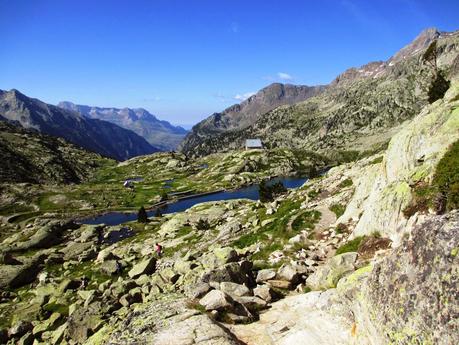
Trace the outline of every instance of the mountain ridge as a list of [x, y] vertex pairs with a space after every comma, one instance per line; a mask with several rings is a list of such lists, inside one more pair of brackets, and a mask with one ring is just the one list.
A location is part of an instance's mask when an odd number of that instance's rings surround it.
[[76, 112], [60, 108], [43, 102], [38, 99], [28, 97], [17, 90], [13, 89], [9, 91], [0, 90], [0, 115], [11, 121], [15, 121], [25, 128], [37, 130], [45, 134], [64, 138], [70, 142], [89, 150], [117, 160], [124, 160], [135, 156], [157, 152], [158, 149], [149, 144], [145, 139], [130, 131], [108, 122], [96, 119], [89, 119]]
[[[182, 151], [189, 156], [202, 156], [210, 153], [242, 148], [245, 138], [260, 138], [270, 147], [288, 147], [313, 150], [321, 152], [343, 150], [367, 150], [384, 143], [396, 132], [398, 126], [404, 121], [411, 118], [426, 104], [441, 96], [448, 86], [448, 79], [457, 68], [459, 32], [441, 33], [435, 29], [427, 29], [422, 32], [409, 44], [396, 53], [388, 61], [374, 61], [360, 67], [349, 68], [339, 75], [316, 96], [294, 104], [275, 108], [258, 116], [255, 122], [249, 126], [228, 131], [211, 131], [200, 125], [193, 129], [181, 146]], [[212, 116], [202, 122], [212, 120]]]
[[310, 98], [324, 91], [326, 87], [321, 85], [317, 86], [310, 86], [287, 84], [277, 83], [273, 83], [258, 91], [258, 92], [242, 102], [231, 106], [220, 112], [211, 115], [194, 126], [191, 131], [180, 145], [179, 148], [186, 151], [188, 147], [192, 147], [201, 141], [201, 137], [206, 137], [208, 133], [220, 133], [228, 131], [243, 129], [251, 125], [258, 119], [260, 115], [279, 106], [291, 104]]
[[107, 121], [115, 124], [126, 129], [131, 130], [147, 140], [152, 145], [166, 151], [175, 150], [182, 139], [189, 132], [180, 126], [175, 126], [164, 120], [160, 120], [144, 108], [129, 108], [101, 107], [76, 104], [68, 101], [58, 102], [58, 107], [69, 110], [75, 111], [90, 119], [97, 119]]

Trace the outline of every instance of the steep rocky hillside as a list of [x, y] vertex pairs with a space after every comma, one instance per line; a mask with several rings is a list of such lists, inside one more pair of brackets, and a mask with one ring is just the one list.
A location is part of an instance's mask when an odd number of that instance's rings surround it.
[[61, 183], [78, 183], [88, 178], [96, 169], [101, 167], [107, 160], [97, 154], [86, 151], [67, 142], [63, 139], [41, 134], [35, 131], [25, 129], [14, 125], [0, 118], [0, 183], [19, 183], [23, 182], [60, 184]]
[[159, 150], [152, 146], [147, 141], [133, 132], [108, 122], [94, 119], [88, 119], [76, 112], [67, 110], [51, 105], [44, 103], [37, 99], [30, 98], [16, 90], [4, 91], [0, 91], [0, 113], [9, 120], [18, 123], [24, 127], [34, 129], [46, 134], [63, 138], [70, 142], [101, 155], [119, 160], [124, 160], [135, 156], [152, 153]]
[[113, 108], [105, 108], [82, 105], [78, 105], [67, 101], [58, 103], [58, 106], [65, 109], [76, 111], [89, 118], [111, 122], [121, 127], [131, 130], [144, 138], [153, 146], [165, 151], [171, 151], [176, 149], [187, 133], [186, 130], [178, 126], [172, 126], [169, 122], [159, 120], [153, 115], [146, 110], [141, 108], [134, 109], [126, 108], [121, 109]]
[[289, 106], [281, 106], [258, 117], [255, 123], [243, 129], [236, 129], [220, 133], [213, 131], [205, 131], [185, 141], [183, 151], [189, 155], [202, 155], [227, 149], [242, 148], [245, 139], [257, 137], [262, 139], [269, 147], [284, 146], [301, 148], [326, 152], [340, 150], [367, 150], [386, 142], [398, 131], [401, 124], [418, 113], [422, 107], [441, 97], [448, 86], [448, 81], [457, 70], [459, 47], [459, 33], [441, 33], [434, 29], [428, 29], [420, 34], [416, 39], [386, 62], [373, 62], [359, 68], [351, 68], [336, 78], [325, 91], [305, 101]]
[[217, 135], [229, 131], [243, 129], [253, 124], [259, 119], [261, 115], [269, 111], [282, 105], [291, 105], [305, 100], [321, 93], [326, 88], [323, 86], [299, 86], [288, 84], [273, 83], [258, 92], [241, 103], [233, 105], [220, 113], [216, 113], [194, 126], [192, 130], [186, 137], [180, 146], [183, 151], [187, 152], [191, 151], [208, 137]]

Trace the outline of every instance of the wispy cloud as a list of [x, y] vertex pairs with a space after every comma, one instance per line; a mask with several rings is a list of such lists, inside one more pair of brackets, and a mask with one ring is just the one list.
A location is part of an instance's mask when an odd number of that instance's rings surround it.
[[272, 82], [279, 81], [293, 81], [295, 78], [291, 75], [287, 73], [283, 72], [279, 72], [274, 75], [267, 75], [262, 77], [262, 79], [268, 81]]
[[277, 75], [278, 79], [282, 80], [286, 80], [287, 81], [295, 79], [289, 74], [284, 72], [278, 72]]
[[242, 94], [238, 94], [233, 97], [236, 100], [240, 101], [244, 101], [252, 96], [256, 94], [256, 92], [249, 92]]
[[239, 25], [239, 23], [237, 22], [233, 22], [230, 24], [230, 28], [231, 32], [236, 33], [238, 33], [240, 28]]

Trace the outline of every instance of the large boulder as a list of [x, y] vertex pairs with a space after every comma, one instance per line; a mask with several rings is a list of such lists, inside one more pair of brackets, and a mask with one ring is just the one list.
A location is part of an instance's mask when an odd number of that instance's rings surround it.
[[234, 298], [235, 297], [247, 296], [250, 295], [250, 290], [244, 285], [238, 284], [231, 282], [224, 282], [220, 283], [220, 290]]
[[233, 282], [239, 284], [245, 284], [250, 286], [252, 279], [250, 276], [250, 272], [248, 272], [238, 263], [232, 262], [215, 269], [209, 271], [203, 274], [201, 278], [201, 281], [209, 283], [210, 282], [215, 282], [219, 283], [224, 282]]
[[221, 310], [231, 306], [231, 304], [226, 294], [223, 292], [219, 290], [211, 290], [211, 291], [207, 293], [204, 297], [199, 300], [199, 304], [201, 304], [205, 309], [209, 311], [212, 310]]
[[64, 258], [66, 261], [79, 259], [80, 260], [88, 260], [96, 257], [97, 251], [93, 243], [91, 242], [70, 242], [62, 251], [64, 254]]
[[23, 242], [17, 243], [13, 250], [24, 250], [36, 248], [48, 248], [61, 242], [61, 236], [64, 231], [71, 229], [76, 229], [80, 226], [71, 221], [53, 221], [43, 226], [38, 225], [37, 231], [27, 240]]
[[188, 300], [178, 295], [172, 294], [162, 294], [158, 299], [149, 303], [138, 305], [135, 313], [131, 313], [129, 317], [119, 324], [117, 329], [111, 332], [110, 337], [105, 343], [116, 344], [144, 344], [167, 345], [184, 345], [197, 344], [234, 345], [241, 344], [234, 337], [221, 326], [215, 322], [206, 314], [200, 314], [196, 309], [190, 308]]
[[296, 267], [291, 264], [283, 264], [278, 270], [276, 275], [276, 279], [280, 280], [284, 280], [290, 282], [291, 286], [293, 286], [297, 284], [301, 281], [301, 274]]
[[44, 260], [44, 256], [39, 255], [30, 259], [24, 260], [22, 265], [0, 265], [0, 289], [11, 288], [17, 288], [30, 283], [34, 281], [41, 269]]
[[354, 252], [350, 252], [337, 255], [328, 260], [323, 266], [319, 266], [315, 272], [306, 279], [306, 284], [310, 289], [315, 290], [324, 290], [335, 287], [340, 279], [346, 274], [351, 272], [356, 269], [356, 262], [358, 254]]
[[128, 273], [129, 277], [133, 278], [134, 279], [144, 274], [148, 275], [154, 273], [156, 268], [156, 258], [152, 257], [151, 257], [133, 266], [133, 267]]
[[276, 274], [276, 271], [273, 269], [263, 269], [259, 271], [258, 271], [256, 279], [257, 284], [258, 283], [262, 283], [275, 278]]
[[96, 302], [98, 303], [93, 303], [86, 307], [79, 307], [69, 316], [68, 321], [68, 332], [71, 339], [77, 343], [84, 343], [89, 337], [103, 326], [104, 322], [102, 318], [102, 312], [100, 302]]

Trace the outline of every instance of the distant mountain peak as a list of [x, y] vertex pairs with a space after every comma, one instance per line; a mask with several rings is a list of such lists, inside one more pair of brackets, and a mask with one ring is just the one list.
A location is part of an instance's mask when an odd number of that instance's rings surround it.
[[135, 133], [109, 122], [87, 118], [72, 109], [65, 109], [48, 104], [37, 99], [29, 97], [14, 89], [9, 91], [0, 91], [0, 112], [4, 118], [8, 119], [10, 123], [19, 124], [25, 128], [34, 129], [49, 135], [63, 138], [75, 144], [108, 157], [123, 160], [136, 156], [155, 152], [159, 150], [149, 144], [146, 140]]
[[58, 106], [62, 108], [72, 110], [78, 112], [84, 116], [93, 119], [98, 119], [110, 122], [122, 127], [133, 131], [147, 140], [152, 145], [166, 151], [174, 150], [188, 132], [181, 127], [175, 126], [166, 121], [160, 120], [154, 115], [144, 108], [130, 108], [100, 107], [84, 105], [79, 105], [68, 101], [59, 102]]
[[413, 55], [428, 47], [432, 42], [440, 37], [441, 33], [436, 28], [432, 27], [433, 28], [428, 28], [421, 31], [419, 35], [411, 42], [407, 45], [398, 51], [389, 61], [397, 61], [408, 58], [408, 57]]

